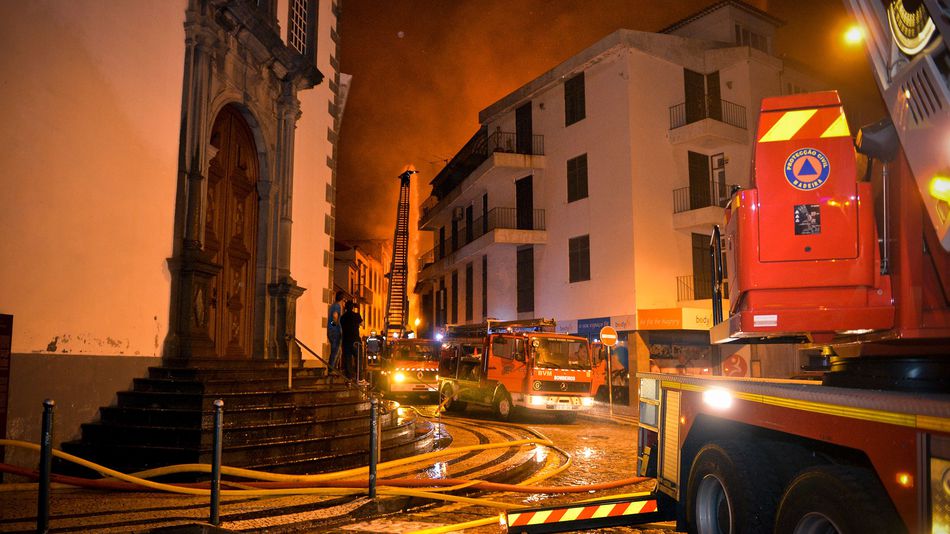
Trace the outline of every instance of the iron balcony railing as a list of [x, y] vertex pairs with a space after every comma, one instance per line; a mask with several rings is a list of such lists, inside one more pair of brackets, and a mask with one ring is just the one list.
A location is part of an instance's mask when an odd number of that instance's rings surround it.
[[[712, 278], [710, 274], [704, 273], [705, 274], [685, 275], [676, 277], [677, 293], [677, 300], [682, 301], [711, 299], [713, 294], [712, 287]], [[724, 281], [722, 290], [723, 292], [723, 298], [729, 298], [728, 283]]]
[[442, 259], [449, 254], [458, 250], [489, 232], [498, 229], [545, 230], [545, 209], [534, 209], [529, 212], [523, 211], [519, 212], [518, 208], [503, 208], [499, 207], [491, 210], [484, 216], [473, 220], [471, 225], [463, 223], [459, 227], [455, 235], [449, 235], [444, 243], [437, 243], [434, 248], [420, 255], [418, 265], [420, 270]]
[[427, 199], [420, 208], [425, 218], [438, 201], [454, 189], [493, 153], [498, 152], [506, 152], [537, 156], [544, 155], [544, 135], [519, 135], [513, 132], [504, 132], [497, 130], [490, 134], [483, 127], [452, 158], [433, 180], [433, 190], [431, 198], [436, 198], [434, 202]]
[[701, 102], [694, 107], [688, 107], [686, 102], [669, 107], [670, 129], [675, 129], [705, 119], [712, 119], [743, 129], [747, 129], [746, 112], [746, 107], [724, 100], [719, 100], [709, 99], [705, 102]]
[[708, 186], [702, 187], [684, 187], [673, 190], [674, 213], [678, 213], [712, 206], [725, 207], [731, 197], [731, 193], [737, 186], [716, 181], [711, 181]]

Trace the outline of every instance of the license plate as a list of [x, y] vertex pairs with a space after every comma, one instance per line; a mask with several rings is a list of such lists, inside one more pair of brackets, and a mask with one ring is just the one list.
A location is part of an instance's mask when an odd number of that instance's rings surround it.
[[573, 408], [574, 407], [570, 404], [566, 403], [559, 403], [555, 405], [555, 409], [558, 410], [572, 410]]

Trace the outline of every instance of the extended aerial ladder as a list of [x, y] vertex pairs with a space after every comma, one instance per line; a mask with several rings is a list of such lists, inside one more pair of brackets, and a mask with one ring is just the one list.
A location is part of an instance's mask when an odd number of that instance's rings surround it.
[[387, 276], [389, 280], [385, 324], [385, 329], [387, 337], [396, 332], [400, 338], [406, 332], [408, 320], [408, 257], [409, 235], [410, 183], [410, 176], [418, 171], [409, 169], [399, 175], [400, 183], [400, 188], [394, 236], [390, 271]]

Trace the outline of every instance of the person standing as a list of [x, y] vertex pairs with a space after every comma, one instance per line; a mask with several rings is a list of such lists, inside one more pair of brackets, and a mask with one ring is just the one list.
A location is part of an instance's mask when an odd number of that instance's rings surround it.
[[340, 320], [342, 328], [343, 363], [344, 373], [351, 379], [355, 379], [359, 344], [361, 340], [360, 333], [360, 326], [363, 321], [361, 316], [356, 309], [356, 304], [352, 301], [346, 302], [346, 310], [343, 314]]
[[336, 370], [339, 366], [340, 347], [342, 335], [341, 318], [343, 313], [342, 304], [344, 294], [342, 291], [338, 291], [335, 296], [335, 301], [330, 306], [328, 312], [327, 336], [330, 344], [330, 348], [329, 367]]

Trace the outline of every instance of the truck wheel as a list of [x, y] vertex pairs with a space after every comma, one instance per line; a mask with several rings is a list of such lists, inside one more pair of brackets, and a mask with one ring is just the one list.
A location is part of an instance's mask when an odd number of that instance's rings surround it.
[[502, 421], [507, 421], [510, 419], [514, 409], [510, 395], [503, 389], [496, 392], [493, 404], [496, 418]]
[[782, 534], [834, 533], [843, 534], [874, 532], [900, 533], [907, 531], [877, 478], [869, 469], [827, 465], [808, 468], [792, 481], [781, 500], [778, 510], [774, 532]]
[[768, 532], [772, 530], [776, 503], [781, 492], [781, 487], [761, 452], [755, 448], [740, 442], [724, 441], [703, 446], [693, 460], [687, 484], [686, 511], [689, 532], [695, 534], [738, 534]]

